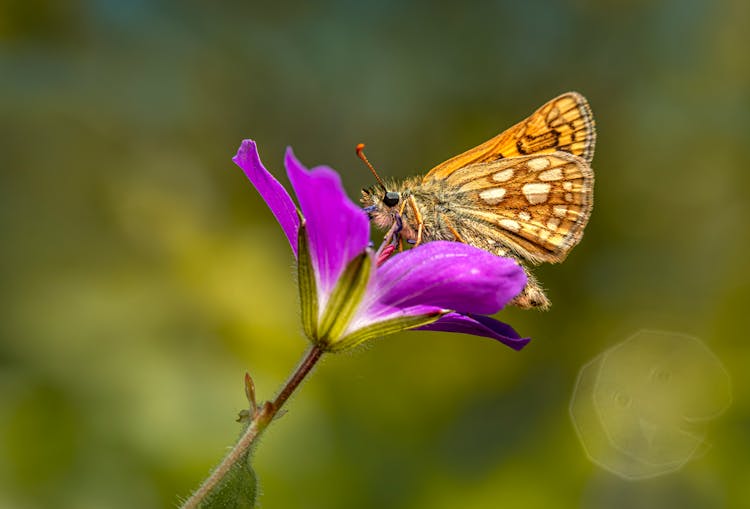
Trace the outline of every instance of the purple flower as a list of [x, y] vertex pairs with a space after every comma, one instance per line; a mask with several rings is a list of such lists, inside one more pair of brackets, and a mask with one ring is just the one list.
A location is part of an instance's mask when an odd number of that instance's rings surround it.
[[245, 139], [233, 161], [242, 169], [261, 195], [279, 222], [298, 260], [300, 295], [304, 329], [310, 340], [324, 351], [338, 351], [353, 347], [369, 339], [408, 329], [418, 329], [457, 332], [493, 338], [517, 350], [526, 345], [530, 339], [520, 337], [510, 326], [486, 316], [495, 313], [519, 293], [526, 283], [525, 274], [516, 262], [461, 243], [436, 241], [396, 254], [377, 267], [374, 254], [369, 247], [369, 221], [366, 213], [346, 196], [337, 173], [328, 167], [305, 168], [288, 148], [285, 159], [287, 173], [299, 204], [299, 212], [285, 188], [262, 166], [254, 141]]

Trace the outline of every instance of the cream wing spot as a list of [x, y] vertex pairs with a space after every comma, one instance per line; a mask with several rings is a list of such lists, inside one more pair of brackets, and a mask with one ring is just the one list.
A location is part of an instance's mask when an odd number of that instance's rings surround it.
[[510, 219], [501, 219], [498, 223], [501, 227], [514, 232], [518, 232], [520, 229], [520, 225], [517, 221]]
[[562, 180], [563, 176], [561, 168], [555, 168], [553, 169], [547, 170], [540, 173], [538, 177], [540, 181], [555, 181]]
[[550, 166], [550, 160], [545, 157], [540, 157], [532, 159], [527, 162], [527, 166], [533, 171], [540, 171], [545, 169]]
[[505, 182], [509, 180], [513, 177], [514, 171], [512, 168], [509, 168], [496, 173], [495, 173], [492, 178], [495, 182]]
[[529, 212], [525, 211], [522, 211], [518, 213], [518, 217], [523, 221], [530, 221], [531, 219], [531, 215]]
[[479, 195], [481, 199], [490, 205], [496, 205], [502, 201], [506, 193], [506, 189], [498, 187], [499, 188], [493, 188], [482, 191]]
[[555, 231], [558, 227], [560, 223], [560, 219], [555, 217], [553, 217], [548, 220], [546, 225], [549, 230]]
[[551, 185], [547, 183], [531, 183], [523, 185], [522, 191], [529, 203], [534, 205], [546, 202], [547, 200]]
[[572, 191], [573, 187], [573, 186], [572, 182], [568, 181], [567, 181], [563, 183], [563, 186], [564, 190], [568, 191]]
[[569, 192], [565, 194], [565, 201], [569, 202], [573, 202], [573, 194]]
[[564, 218], [567, 214], [568, 209], [567, 206], [561, 205], [555, 205], [553, 208], [553, 215], [559, 218]]

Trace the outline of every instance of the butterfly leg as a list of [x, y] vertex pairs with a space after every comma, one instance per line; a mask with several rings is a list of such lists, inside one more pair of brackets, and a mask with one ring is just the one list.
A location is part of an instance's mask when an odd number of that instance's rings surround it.
[[397, 214], [393, 219], [393, 223], [391, 227], [384, 237], [384, 244], [388, 244], [393, 242], [397, 237], [400, 238], [403, 227], [403, 223], [401, 214]]
[[[403, 224], [403, 219], [404, 211], [406, 206], [406, 202], [402, 201], [398, 214], [398, 219], [402, 226]], [[399, 228], [397, 233], [398, 235], [398, 246], [399, 252], [403, 251], [403, 241], [402, 228]]]
[[414, 214], [417, 225], [417, 234], [416, 241], [414, 245], [416, 247], [421, 243], [424, 226], [423, 218], [417, 206], [416, 201], [413, 196], [409, 196], [408, 202]]
[[403, 227], [403, 223], [400, 215], [396, 215], [391, 227], [384, 237], [383, 241], [376, 253], [376, 257], [379, 266], [389, 257], [398, 245], [400, 248], [401, 232]]
[[440, 215], [440, 219], [444, 222], [447, 228], [455, 238], [456, 241], [463, 243], [467, 243], [455, 228], [445, 215]]

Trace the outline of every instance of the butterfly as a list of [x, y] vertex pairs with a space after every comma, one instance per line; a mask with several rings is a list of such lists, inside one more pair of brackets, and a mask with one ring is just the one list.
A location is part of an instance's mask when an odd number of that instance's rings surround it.
[[411, 177], [400, 183], [382, 181], [362, 152], [362, 143], [357, 148], [358, 154], [373, 172], [379, 184], [362, 191], [361, 202], [377, 227], [387, 229], [397, 224], [399, 240], [415, 245], [434, 240], [447, 240], [463, 242], [500, 255], [515, 258], [525, 270], [528, 278], [527, 285], [511, 303], [519, 307], [548, 309], [550, 303], [543, 289], [528, 267], [533, 265], [562, 262], [582, 237], [592, 209], [594, 175], [591, 167], [596, 137], [592, 112], [585, 98], [577, 92], [568, 92], [547, 102], [527, 118], [482, 144], [435, 166], [423, 177]]

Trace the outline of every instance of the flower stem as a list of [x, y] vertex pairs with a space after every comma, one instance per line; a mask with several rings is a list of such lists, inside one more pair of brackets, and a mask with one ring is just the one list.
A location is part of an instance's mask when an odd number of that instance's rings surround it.
[[315, 346], [311, 346], [296, 369], [292, 374], [272, 404], [276, 412], [283, 406], [286, 401], [297, 388], [303, 380], [309, 373], [323, 354], [323, 350]]
[[189, 499], [182, 504], [181, 509], [197, 509], [205, 499], [221, 482], [237, 462], [242, 460], [261, 434], [281, 409], [287, 400], [294, 392], [316, 364], [324, 352], [316, 346], [312, 346], [308, 350], [273, 402], [265, 402], [252, 416], [252, 420], [243, 434], [222, 461]]

